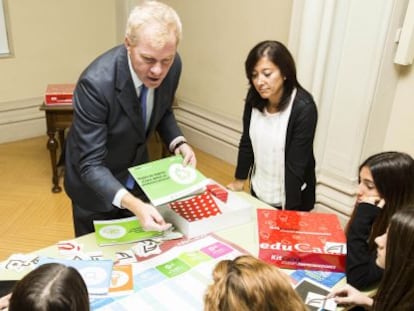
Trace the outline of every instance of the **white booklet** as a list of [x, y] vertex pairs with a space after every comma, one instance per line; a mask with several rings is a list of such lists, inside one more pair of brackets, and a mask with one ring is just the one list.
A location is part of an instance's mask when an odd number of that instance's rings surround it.
[[321, 310], [330, 311], [335, 311], [337, 306], [333, 298], [327, 300], [326, 297], [330, 292], [331, 288], [325, 286], [310, 279], [305, 277], [295, 286], [295, 289], [301, 297], [306, 305], [310, 311], [317, 311]]

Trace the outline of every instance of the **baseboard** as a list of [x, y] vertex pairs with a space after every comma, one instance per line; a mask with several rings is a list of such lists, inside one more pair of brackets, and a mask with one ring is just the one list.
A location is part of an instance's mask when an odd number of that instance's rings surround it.
[[44, 135], [46, 135], [46, 125], [44, 112], [39, 110], [40, 104], [43, 100], [40, 98], [32, 98], [30, 99], [25, 99], [17, 101], [4, 102], [0, 104], [0, 143], [10, 142]]

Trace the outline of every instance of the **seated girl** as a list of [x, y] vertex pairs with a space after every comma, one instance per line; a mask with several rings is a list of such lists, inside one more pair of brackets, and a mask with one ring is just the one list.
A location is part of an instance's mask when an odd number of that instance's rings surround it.
[[328, 298], [334, 297], [336, 303], [344, 305], [357, 305], [365, 307], [371, 307], [375, 311], [386, 311], [397, 310], [404, 311], [413, 310], [414, 302], [414, 283], [411, 278], [414, 274], [414, 241], [414, 205], [409, 205], [392, 216], [387, 232], [374, 240], [377, 245], [377, 251], [376, 264], [384, 269], [384, 274], [378, 288], [376, 295], [371, 298], [360, 292], [349, 284], [344, 287], [333, 291], [328, 295]]
[[401, 206], [414, 201], [414, 160], [407, 154], [399, 152], [383, 152], [370, 157], [361, 164], [359, 172], [359, 184], [356, 205], [346, 228], [347, 243], [346, 276], [349, 284], [359, 289], [365, 289], [377, 285], [381, 278], [383, 270], [375, 264], [376, 256], [375, 238], [385, 233], [391, 217]]

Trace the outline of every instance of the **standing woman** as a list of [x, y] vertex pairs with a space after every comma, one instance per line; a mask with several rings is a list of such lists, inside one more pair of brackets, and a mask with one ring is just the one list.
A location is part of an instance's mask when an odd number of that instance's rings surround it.
[[284, 208], [290, 210], [310, 211], [314, 207], [315, 199], [315, 161], [313, 151], [313, 144], [317, 120], [317, 109], [311, 94], [302, 87], [297, 80], [295, 63], [293, 57], [285, 46], [277, 41], [264, 41], [259, 43], [250, 51], [245, 63], [245, 70], [250, 85], [245, 102], [243, 118], [243, 131], [239, 146], [238, 158], [234, 181], [228, 185], [229, 189], [235, 191], [243, 191], [244, 184], [250, 175], [250, 185], [252, 194], [261, 200], [277, 208]]
[[375, 264], [377, 256], [375, 238], [385, 233], [391, 217], [403, 206], [414, 202], [414, 160], [410, 155], [400, 152], [390, 151], [375, 154], [369, 157], [359, 166], [359, 183], [356, 204], [346, 228], [347, 244], [346, 272], [347, 282], [358, 289], [365, 289], [378, 284], [384, 271]]

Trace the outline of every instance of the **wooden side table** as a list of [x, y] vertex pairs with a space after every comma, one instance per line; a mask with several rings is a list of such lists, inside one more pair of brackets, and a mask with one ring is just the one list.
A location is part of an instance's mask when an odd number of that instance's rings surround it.
[[[73, 115], [73, 109], [72, 105], [46, 105], [43, 103], [39, 109], [45, 111], [48, 138], [47, 145], [50, 154], [52, 169], [52, 181], [53, 185], [52, 190], [53, 193], [59, 193], [63, 189], [59, 185], [59, 180], [60, 172], [59, 167], [63, 166], [63, 149], [65, 142], [65, 130], [71, 126]], [[57, 161], [57, 155], [60, 144], [60, 150], [59, 161]], [[58, 135], [59, 143], [56, 139], [56, 135]]]
[[[60, 193], [63, 190], [59, 184], [59, 177], [62, 175], [64, 162], [64, 152], [63, 148], [65, 143], [65, 131], [71, 126], [73, 117], [73, 109], [72, 105], [46, 105], [43, 103], [39, 109], [45, 111], [48, 138], [47, 147], [50, 153], [52, 172], [52, 193]], [[169, 151], [161, 141], [157, 133], [156, 133], [150, 137], [148, 141], [149, 155], [151, 160], [155, 160], [170, 155]], [[59, 161], [57, 155], [59, 149], [59, 144], [60, 146]], [[56, 138], [58, 135], [58, 141]]]

